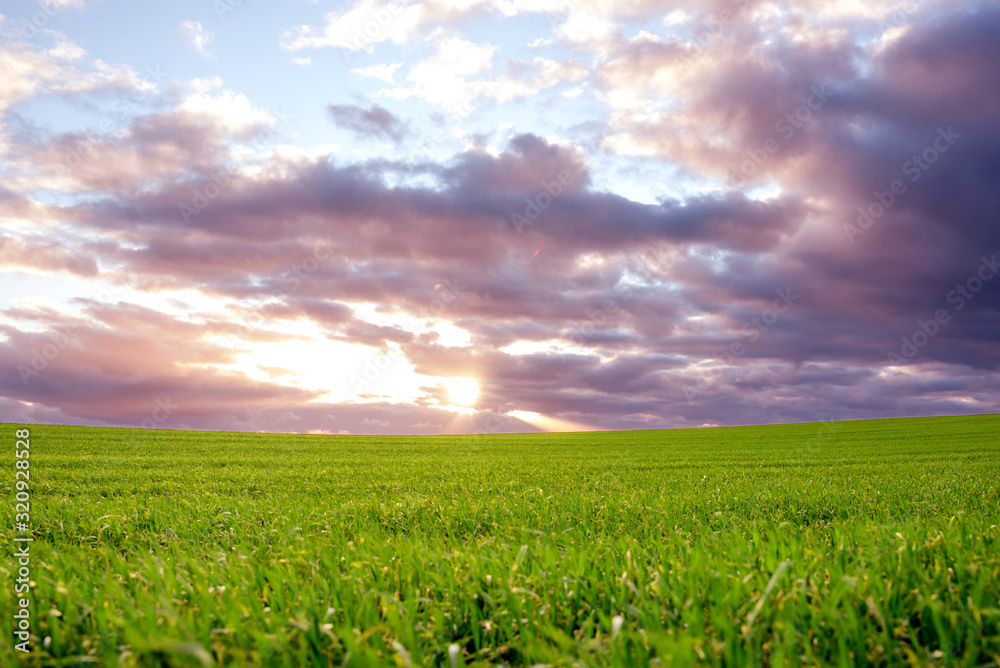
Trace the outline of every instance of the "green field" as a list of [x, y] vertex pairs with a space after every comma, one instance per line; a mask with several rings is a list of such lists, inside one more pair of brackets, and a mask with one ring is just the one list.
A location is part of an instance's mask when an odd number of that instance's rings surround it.
[[[10, 631], [0, 638], [3, 665], [199, 666], [412, 665], [728, 665], [998, 665], [1000, 657], [1000, 415], [687, 430], [461, 437], [376, 437], [276, 435], [31, 426], [32, 651], [30, 655], [15, 653]], [[15, 430], [24, 425], [4, 425], [3, 483], [8, 501], [7, 543], [13, 544]], [[15, 561], [1, 562], [0, 614], [7, 629], [13, 627]]]

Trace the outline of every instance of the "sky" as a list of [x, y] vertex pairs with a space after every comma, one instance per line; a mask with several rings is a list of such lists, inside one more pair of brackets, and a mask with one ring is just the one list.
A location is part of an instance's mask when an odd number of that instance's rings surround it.
[[938, 0], [731, 0], [399, 0], [319, 1], [207, 0], [143, 3], [114, 0], [3, 1], [0, 19], [0, 422], [338, 434], [425, 434], [666, 428], [1000, 412], [1000, 231], [1000, 4]]

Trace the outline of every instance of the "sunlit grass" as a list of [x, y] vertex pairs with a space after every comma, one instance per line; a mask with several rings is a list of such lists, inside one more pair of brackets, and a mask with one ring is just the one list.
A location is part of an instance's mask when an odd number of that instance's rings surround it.
[[[698, 430], [465, 437], [346, 437], [208, 433], [31, 426], [34, 655], [14, 657], [10, 632], [0, 636], [3, 665], [84, 665], [78, 657], [105, 666], [208, 665], [446, 665], [530, 664], [572, 665], [984, 665], [1000, 659], [1000, 444], [997, 415]], [[0, 614], [7, 624], [13, 615], [12, 560], [1, 563]], [[14, 426], [9, 426], [4, 485], [12, 500]]]

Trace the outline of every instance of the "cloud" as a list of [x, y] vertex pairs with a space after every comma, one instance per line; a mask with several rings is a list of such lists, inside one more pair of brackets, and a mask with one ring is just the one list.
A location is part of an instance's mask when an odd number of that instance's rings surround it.
[[236, 136], [245, 137], [266, 128], [276, 125], [276, 118], [269, 112], [253, 106], [246, 95], [237, 93], [231, 90], [225, 90], [213, 96], [207, 93], [194, 93], [184, 98], [177, 108], [177, 116], [191, 118], [194, 125], [208, 119], [215, 125]]
[[352, 72], [361, 76], [373, 78], [383, 81], [391, 85], [395, 83], [394, 78], [394, 74], [402, 65], [402, 63], [393, 63], [391, 64], [380, 64], [351, 70]]
[[0, 268], [7, 270], [26, 270], [46, 273], [55, 272], [59, 273], [64, 272], [81, 276], [96, 276], [98, 272], [97, 265], [93, 258], [83, 257], [68, 248], [64, 248], [48, 239], [38, 238], [18, 238], [11, 236], [0, 237]]
[[[400, 91], [464, 114], [470, 92], [491, 100], [512, 100], [563, 82], [588, 84], [608, 115], [566, 130], [577, 142], [515, 130], [437, 159], [351, 159], [314, 152], [245, 151], [243, 144], [279, 121], [243, 96], [215, 85], [184, 91], [99, 137], [94, 148], [109, 157], [64, 171], [58, 168], [87, 136], [81, 131], [7, 135], [19, 169], [0, 191], [0, 211], [26, 226], [0, 244], [0, 259], [11, 272], [28, 271], [98, 281], [114, 266], [151, 304], [77, 302], [62, 312], [24, 303], [2, 312], [0, 362], [10, 369], [48, 363], [27, 385], [14, 373], [0, 386], [0, 417], [138, 425], [166, 398], [180, 406], [169, 424], [189, 428], [329, 430], [331, 414], [342, 430], [369, 434], [432, 428], [524, 430], [524, 423], [499, 417], [515, 409], [611, 429], [998, 411], [1000, 283], [979, 279], [980, 289], [957, 310], [958, 296], [999, 248], [996, 154], [1000, 153], [997, 8], [929, 3], [890, 36], [876, 35], [878, 6], [840, 2], [808, 25], [799, 20], [816, 2], [778, 12], [757, 3], [702, 46], [689, 40], [691, 24], [717, 14], [724, 4], [690, 7], [658, 33], [622, 35], [598, 25], [600, 44], [561, 40], [573, 52], [498, 61], [499, 47], [440, 32], [427, 39], [432, 52], [410, 70]], [[323, 399], [328, 388], [296, 387], [285, 363], [244, 364], [246, 351], [281, 341], [352, 345], [393, 359], [417, 388], [404, 402], [370, 386], [342, 403]], [[614, 160], [630, 155], [671, 167], [684, 195], [640, 203], [601, 184], [598, 160], [607, 152]], [[65, 44], [55, 54], [12, 49], [4, 56], [40, 74], [1, 90], [11, 104], [67, 84], [84, 57]], [[359, 136], [400, 142], [418, 131], [381, 106], [334, 105], [333, 122]], [[441, 378], [476, 378], [481, 386], [478, 416], [448, 412]], [[224, 167], [234, 175], [189, 222], [177, 210]], [[183, 317], [169, 308], [167, 296], [184, 290], [223, 303]], [[929, 340], [903, 362], [889, 359], [921, 329]], [[601, 1], [593, 11], [618, 21], [625, 12]], [[949, 317], [930, 337], [925, 326], [943, 308]], [[53, 183], [70, 196], [55, 201], [38, 190]], [[392, 83], [397, 68], [359, 70]], [[89, 90], [112, 85], [95, 65]], [[80, 329], [66, 344], [46, 332]], [[441, 17], [460, 12], [460, 3], [438, 4]], [[640, 2], [628, 12], [653, 13], [652, 4]], [[55, 345], [59, 356], [47, 361], [42, 350]], [[582, 138], [605, 126], [600, 142]]]
[[373, 105], [368, 109], [353, 105], [330, 105], [327, 110], [330, 117], [337, 126], [348, 130], [360, 137], [384, 139], [390, 139], [396, 143], [401, 142], [409, 133], [409, 128], [405, 123], [386, 109], [377, 105]]
[[213, 32], [206, 30], [200, 22], [196, 21], [185, 20], [181, 22], [180, 27], [182, 39], [195, 49], [196, 52], [204, 58], [210, 59], [215, 57], [207, 49], [208, 45], [214, 40], [215, 36]]
[[386, 95], [399, 99], [418, 96], [440, 106], [449, 113], [459, 117], [466, 116], [471, 112], [476, 98], [493, 96], [488, 82], [469, 79], [489, 72], [497, 50], [495, 46], [487, 44], [477, 44], [452, 35], [439, 34], [433, 37], [435, 52], [412, 67], [406, 77], [407, 85], [386, 91]]
[[499, 74], [494, 71], [494, 61], [499, 48], [489, 44], [479, 44], [443, 33], [437, 33], [428, 39], [434, 48], [434, 52], [413, 66], [407, 75], [405, 84], [384, 90], [379, 93], [394, 99], [422, 98], [442, 108], [456, 118], [463, 118], [472, 113], [481, 99], [502, 103], [529, 98], [548, 88], [564, 83], [578, 83], [588, 78], [587, 70], [576, 60], [561, 61], [539, 57], [528, 59], [509, 59], [502, 62]]
[[372, 50], [376, 44], [387, 41], [404, 44], [424, 21], [421, 4], [409, 5], [394, 3], [383, 3], [376, 0], [360, 0], [351, 8], [338, 12], [329, 12], [325, 17], [325, 26], [321, 29], [303, 25], [294, 30], [286, 31], [282, 36], [282, 48], [293, 51], [311, 48], [336, 47], [352, 50]]
[[407, 44], [440, 30], [451, 28], [472, 17], [489, 15], [495, 21], [527, 14], [545, 14], [562, 38], [573, 44], [584, 45], [596, 39], [607, 40], [617, 33], [616, 21], [650, 16], [663, 8], [661, 0], [645, 0], [625, 4], [611, 0], [589, 3], [580, 3], [573, 0], [542, 0], [538, 2], [523, 2], [518, 0], [437, 0], [386, 2], [376, 0], [358, 0], [348, 9], [326, 13], [322, 27], [302, 25], [281, 35], [282, 48], [289, 50], [316, 48], [340, 48], [350, 52], [363, 51], [372, 52], [377, 45], [384, 43]]
[[143, 78], [127, 66], [108, 64], [96, 59], [87, 67], [80, 64], [86, 58], [86, 51], [63, 36], [56, 33], [56, 42], [50, 49], [11, 40], [0, 44], [0, 65], [6, 73], [0, 87], [0, 113], [4, 113], [14, 105], [37, 96], [52, 94], [64, 96], [98, 93], [111, 90], [148, 92], [156, 89], [156, 84]]
[[[91, 190], [112, 193], [163, 181], [191, 178], [229, 180], [242, 171], [235, 164], [239, 155], [243, 164], [252, 159], [238, 143], [262, 144], [261, 138], [275, 135], [288, 120], [253, 106], [245, 95], [224, 90], [218, 93], [196, 92], [183, 95], [172, 109], [158, 114], [142, 114], [140, 105], [130, 101], [119, 102], [102, 118], [102, 125], [96, 132], [79, 130], [41, 137], [21, 145], [14, 155], [18, 169], [7, 185], [23, 191], [41, 187], [54, 188], [69, 193]], [[198, 80], [186, 88], [197, 90], [212, 88], [217, 82]], [[189, 193], [181, 199], [189, 202], [193, 196]]]

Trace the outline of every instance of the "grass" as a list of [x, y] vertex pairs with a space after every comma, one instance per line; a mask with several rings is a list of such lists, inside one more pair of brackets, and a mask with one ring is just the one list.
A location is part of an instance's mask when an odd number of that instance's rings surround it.
[[[583, 666], [996, 665], [1000, 660], [999, 415], [686, 430], [465, 437], [370, 437], [276, 435], [31, 426], [32, 523], [32, 655], [14, 653], [10, 632], [0, 636], [1, 665], [205, 666], [406, 665], [579, 665]], [[4, 426], [3, 484], [13, 512], [14, 424]], [[0, 619], [12, 623], [14, 563], [1, 561]]]

